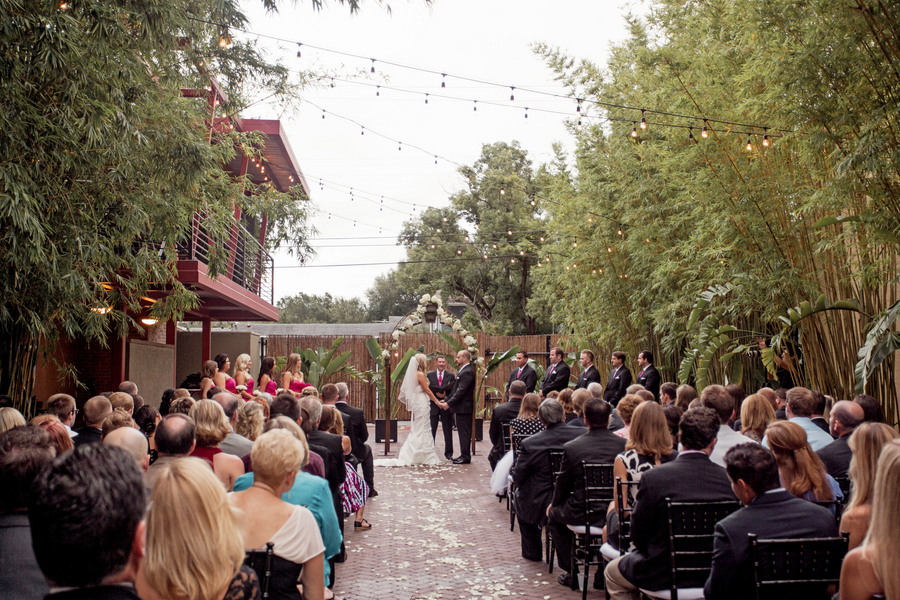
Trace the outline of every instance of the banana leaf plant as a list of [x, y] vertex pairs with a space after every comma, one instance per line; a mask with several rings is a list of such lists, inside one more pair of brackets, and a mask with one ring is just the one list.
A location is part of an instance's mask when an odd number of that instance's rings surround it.
[[900, 332], [893, 330], [900, 315], [900, 303], [898, 301], [872, 322], [869, 328], [864, 345], [858, 351], [858, 361], [855, 368], [855, 391], [859, 394], [865, 393], [865, 389], [869, 379], [875, 370], [889, 355], [900, 349]]
[[[494, 353], [490, 360], [486, 362], [483, 368], [483, 375], [479, 380], [475, 395], [476, 403], [482, 399], [482, 392], [489, 392], [493, 395], [499, 391], [489, 385], [487, 390], [484, 389], [487, 378], [501, 366], [509, 362], [520, 350], [520, 345], [516, 345], [506, 351]], [[485, 406], [477, 415], [486, 419], [492, 417], [492, 411]]]
[[[367, 349], [377, 366], [377, 371], [364, 371], [362, 379], [376, 386], [381, 401], [379, 405], [381, 410], [386, 406], [388, 397], [388, 388], [384, 376], [386, 369], [384, 352], [376, 337], [367, 338], [366, 345]], [[417, 349], [409, 348], [391, 373], [390, 399], [398, 398], [399, 389], [410, 361], [417, 353], [425, 354], [427, 361], [433, 360], [435, 353], [429, 354], [425, 352], [425, 345]], [[399, 416], [401, 403], [391, 401], [391, 418], [395, 419]]]

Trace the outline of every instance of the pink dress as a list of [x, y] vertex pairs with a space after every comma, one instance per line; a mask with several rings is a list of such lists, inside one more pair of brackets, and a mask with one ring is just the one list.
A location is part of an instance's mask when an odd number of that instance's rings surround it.
[[273, 396], [273, 398], [276, 394], [277, 389], [277, 385], [274, 380], [270, 378], [266, 385], [265, 392]]
[[247, 393], [252, 395], [253, 391], [254, 384], [254, 380], [250, 377], [249, 376], [245, 379], [246, 391]]
[[236, 382], [231, 376], [226, 379], [225, 389], [233, 394], [237, 394], [236, 386]]
[[289, 385], [289, 390], [299, 395], [305, 387], [310, 387], [310, 384], [296, 380], [297, 379], [292, 379]]

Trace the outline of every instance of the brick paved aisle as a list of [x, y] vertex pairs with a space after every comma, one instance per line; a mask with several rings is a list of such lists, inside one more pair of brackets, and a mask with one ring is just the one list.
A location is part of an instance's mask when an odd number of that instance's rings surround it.
[[[409, 468], [376, 468], [375, 481], [379, 496], [369, 501], [365, 515], [374, 527], [368, 531], [353, 532], [353, 517], [346, 519], [345, 537], [348, 559], [337, 568], [336, 595], [347, 600], [378, 599], [470, 599], [485, 600], [508, 597], [535, 599], [580, 598], [580, 592], [574, 592], [557, 584], [558, 567], [550, 575], [546, 564], [527, 561], [521, 557], [519, 529], [509, 532], [509, 513], [490, 491], [489, 479], [491, 471], [486, 458], [490, 442], [479, 442], [471, 465]], [[603, 592], [591, 589], [588, 597], [602, 600]], [[372, 443], [377, 459], [383, 451], [383, 444]], [[442, 433], [437, 434], [439, 455], [443, 454]], [[402, 443], [409, 430], [401, 427], [399, 436]], [[391, 444], [395, 456], [400, 444]], [[374, 440], [374, 431], [370, 431], [370, 440]]]

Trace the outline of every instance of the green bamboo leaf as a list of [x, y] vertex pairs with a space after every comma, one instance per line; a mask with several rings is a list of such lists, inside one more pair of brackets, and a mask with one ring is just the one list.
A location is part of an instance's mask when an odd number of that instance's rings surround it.
[[843, 223], [860, 222], [861, 220], [858, 215], [850, 215], [846, 216], [828, 216], [820, 219], [811, 227], [816, 228], [820, 228]]

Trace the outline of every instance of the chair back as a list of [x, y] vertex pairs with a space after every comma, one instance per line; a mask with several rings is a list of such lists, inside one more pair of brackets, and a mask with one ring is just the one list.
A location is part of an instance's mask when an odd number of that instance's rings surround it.
[[502, 454], [506, 454], [512, 448], [511, 431], [510, 425], [512, 421], [501, 421], [501, 438]]
[[842, 492], [843, 496], [843, 500], [844, 504], [848, 504], [850, 500], [851, 490], [851, 481], [849, 477], [834, 477], [839, 486]]
[[561, 470], [564, 451], [560, 449], [552, 449], [548, 451], [548, 460], [552, 478], [553, 485], [555, 486], [558, 476]]
[[711, 570], [714, 532], [715, 524], [740, 508], [740, 503], [736, 501], [694, 502], [678, 502], [666, 498], [668, 524], [670, 564], [672, 584], [671, 589], [673, 598], [677, 597], [677, 588], [702, 587], [707, 579]]
[[264, 600], [269, 598], [269, 586], [272, 574], [272, 561], [274, 550], [274, 544], [271, 542], [267, 542], [265, 550], [250, 550], [245, 553], [245, 557], [244, 564], [253, 569], [256, 573], [260, 583], [261, 596]]
[[757, 534], [748, 534], [756, 584], [756, 595], [757, 599], [772, 598], [823, 598], [827, 596], [827, 586], [839, 583], [842, 561], [848, 550], [849, 534], [843, 533], [841, 537], [827, 538], [759, 540]]
[[519, 451], [522, 441], [529, 437], [532, 434], [523, 434], [512, 432], [511, 435], [511, 448], [513, 451], [513, 457], [514, 455], [513, 463], [514, 467], [517, 462]]
[[815, 502], [813, 503], [828, 509], [835, 517], [836, 523], [839, 529], [844, 505], [840, 499], [835, 498], [833, 501], [827, 501]]
[[615, 489], [614, 464], [601, 464], [582, 462], [584, 489], [584, 503], [585, 527], [589, 527], [600, 520], [601, 516], [605, 515], [610, 502], [614, 499]]
[[618, 505], [621, 509], [618, 514], [619, 526], [619, 537], [618, 546], [622, 554], [629, 551], [631, 543], [630, 524], [631, 514], [633, 510], [633, 501], [626, 507], [625, 500], [636, 496], [640, 483], [639, 481], [622, 481], [621, 477], [616, 477], [616, 496], [618, 501]]

